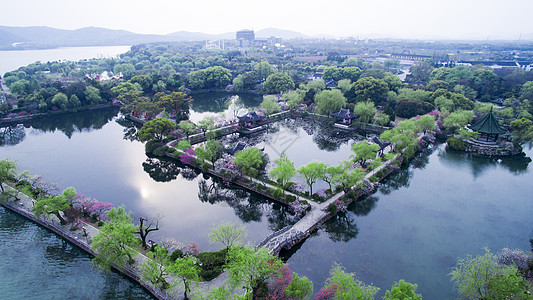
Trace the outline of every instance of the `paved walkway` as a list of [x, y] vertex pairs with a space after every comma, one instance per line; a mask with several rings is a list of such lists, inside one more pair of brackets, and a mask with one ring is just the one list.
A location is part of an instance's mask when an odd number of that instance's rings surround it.
[[[334, 195], [323, 203], [318, 204], [311, 201], [311, 210], [304, 215], [299, 221], [289, 228], [285, 228], [269, 236], [257, 246], [265, 246], [273, 254], [278, 255], [282, 248], [286, 248], [289, 249], [296, 244], [310, 236], [311, 232], [315, 230], [319, 226], [332, 217], [327, 210], [327, 206], [345, 196], [345, 192], [341, 192]], [[396, 154], [392, 159], [365, 175], [365, 177], [359, 182], [362, 183], [368, 180], [377, 173], [390, 165], [390, 163], [398, 158], [400, 154]]]
[[[15, 198], [8, 199], [1, 203], [5, 207], [54, 232], [95, 257], [96, 253], [91, 246], [92, 240], [100, 231], [92, 225], [82, 221], [77, 224], [60, 225], [59, 219], [54, 215], [35, 217], [32, 210], [35, 201], [22, 193], [18, 193]], [[133, 265], [123, 267], [113, 266], [115, 269], [139, 283], [158, 299], [184, 299], [184, 289], [180, 283], [171, 289], [166, 291], [154, 287], [145, 283], [141, 280], [142, 276], [142, 271], [141, 267], [144, 261], [151, 259], [139, 252], [134, 258], [135, 261]], [[200, 291], [209, 291], [225, 285], [229, 279], [226, 272], [212, 280], [207, 282], [201, 282], [191, 287], [192, 291], [189, 296]], [[181, 283], [181, 280], [172, 276], [166, 276], [167, 282], [176, 282]], [[4, 184], [3, 187], [7, 190], [15, 190], [9, 186]]]

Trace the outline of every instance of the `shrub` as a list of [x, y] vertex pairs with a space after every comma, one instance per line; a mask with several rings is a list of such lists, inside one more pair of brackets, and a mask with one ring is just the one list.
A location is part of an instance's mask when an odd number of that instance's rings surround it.
[[209, 281], [217, 277], [223, 273], [228, 249], [224, 249], [219, 251], [213, 252], [203, 252], [197, 255], [198, 260], [200, 261], [201, 265], [200, 277], [205, 281]]
[[450, 148], [455, 150], [464, 151], [466, 148], [466, 146], [463, 140], [459, 138], [453, 136], [449, 138], [448, 137], [447, 143]]
[[178, 258], [182, 258], [184, 255], [183, 251], [181, 249], [177, 249], [173, 251], [169, 258], [172, 262], [176, 261]]
[[283, 189], [287, 190], [291, 190], [290, 189], [294, 183], [292, 182], [287, 182], [283, 187]]
[[330, 214], [335, 216], [336, 215], [338, 211], [337, 210], [337, 205], [336, 207], [335, 203], [330, 203], [332, 204], [328, 205], [327, 210]]
[[279, 200], [281, 198], [283, 194], [283, 190], [279, 188], [272, 190], [272, 194], [274, 198], [274, 199]]
[[156, 140], [151, 140], [147, 142], [146, 141], [145, 148], [145, 152], [149, 154], [153, 153], [155, 149], [159, 147], [159, 142]]
[[100, 227], [104, 225], [104, 222], [100, 220], [99, 222], [98, 220], [97, 226]]
[[417, 115], [422, 115], [426, 114], [430, 112], [434, 109], [433, 105], [427, 102], [416, 100], [408, 99], [410, 100], [400, 100], [397, 104], [395, 110], [397, 116], [405, 118], [409, 118], [413, 117]]
[[292, 195], [286, 195], [285, 198], [286, 201], [290, 203], [295, 201], [296, 200], [296, 196]]

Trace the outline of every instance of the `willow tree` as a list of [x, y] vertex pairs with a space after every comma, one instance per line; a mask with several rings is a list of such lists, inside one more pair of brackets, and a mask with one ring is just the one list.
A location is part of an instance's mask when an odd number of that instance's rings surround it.
[[99, 232], [93, 239], [92, 248], [96, 251], [97, 255], [93, 258], [92, 262], [98, 269], [109, 270], [112, 264], [123, 266], [126, 262], [130, 265], [134, 263], [133, 257], [137, 252], [134, 247], [138, 245], [138, 241], [134, 233], [139, 229], [133, 223], [129, 212], [126, 212], [123, 206], [117, 208], [113, 208], [107, 213], [109, 220], [101, 227]]

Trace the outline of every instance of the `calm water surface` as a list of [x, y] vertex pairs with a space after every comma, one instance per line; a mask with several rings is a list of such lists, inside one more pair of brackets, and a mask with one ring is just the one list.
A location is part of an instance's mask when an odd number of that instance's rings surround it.
[[43, 63], [50, 61], [57, 61], [62, 60], [77, 61], [82, 59], [99, 58], [111, 58], [128, 51], [132, 47], [128, 46], [100, 46], [96, 47], [69, 47], [53, 49], [37, 50], [4, 51], [0, 51], [0, 76], [3, 76], [6, 72], [15, 70], [22, 66], [24, 66], [39, 61]]
[[[443, 144], [430, 153], [425, 153], [414, 160], [410, 167], [388, 178], [378, 192], [362, 202], [351, 206], [347, 214], [329, 222], [297, 250], [287, 254], [289, 266], [298, 273], [307, 275], [315, 284], [315, 288], [323, 285], [333, 262], [341, 263], [349, 272], [355, 272], [361, 281], [379, 286], [382, 294], [400, 279], [417, 284], [425, 299], [452, 299], [456, 297], [448, 275], [458, 258], [468, 255], [482, 255], [484, 246], [496, 253], [505, 246], [529, 251], [529, 240], [533, 227], [533, 183], [533, 173], [526, 163], [516, 159], [507, 159], [499, 164], [495, 159], [483, 158], [446, 150]], [[528, 156], [533, 156], [533, 150], [527, 149]]]
[[136, 283], [115, 272], [101, 273], [92, 268], [90, 255], [68, 243], [53, 233], [1, 207], [0, 208], [0, 251], [2, 255], [0, 261], [0, 291], [2, 299], [154, 299]]

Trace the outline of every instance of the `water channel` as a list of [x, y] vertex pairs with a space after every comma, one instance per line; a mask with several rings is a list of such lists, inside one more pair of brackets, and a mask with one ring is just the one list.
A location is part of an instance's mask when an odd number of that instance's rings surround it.
[[[313, 236], [284, 256], [293, 270], [312, 279], [317, 290], [323, 283], [333, 262], [341, 263], [350, 272], [356, 272], [362, 281], [381, 287], [383, 292], [401, 278], [417, 284], [426, 299], [446, 299], [455, 297], [448, 275], [457, 258], [470, 254], [481, 254], [484, 246], [496, 251], [506, 246], [528, 250], [528, 237], [533, 227], [531, 195], [533, 191], [533, 174], [527, 164], [518, 159], [497, 160], [448, 151], [442, 144], [416, 158], [411, 164], [385, 181], [377, 193], [362, 202], [351, 206], [347, 214], [329, 222]], [[118, 205], [124, 204], [136, 219], [140, 216], [161, 217], [161, 230], [150, 237], [156, 240], [171, 236], [183, 243], [194, 242], [203, 250], [215, 250], [220, 246], [208, 244], [207, 234], [212, 225], [225, 221], [246, 225], [249, 241], [258, 242], [271, 232], [293, 222], [285, 208], [242, 190], [227, 186], [169, 161], [146, 157], [143, 144], [131, 139], [132, 127], [120, 118], [114, 108], [40, 119], [10, 128], [8, 140], [0, 148], [1, 156], [17, 160], [20, 170], [28, 170], [58, 184], [62, 189], [73, 185], [80, 193]], [[346, 148], [353, 139], [347, 138], [330, 141], [327, 147], [321, 146], [320, 135], [286, 123], [276, 128], [298, 134], [302, 138], [288, 146], [287, 153], [304, 153], [312, 159], [327, 160], [328, 155], [346, 159]], [[47, 241], [41, 247], [23, 236], [16, 238], [3, 238], [3, 247], [15, 247], [27, 239], [26, 251], [44, 251]], [[19, 223], [4, 222], [13, 232]], [[61, 265], [64, 259], [59, 254], [53, 264]], [[106, 284], [102, 284], [96, 294], [105, 292]], [[528, 156], [533, 155], [532, 149], [526, 149]], [[2, 212], [2, 218], [14, 218]], [[196, 111], [202, 113], [202, 109], [197, 106]], [[316, 149], [308, 146], [314, 142]]]

